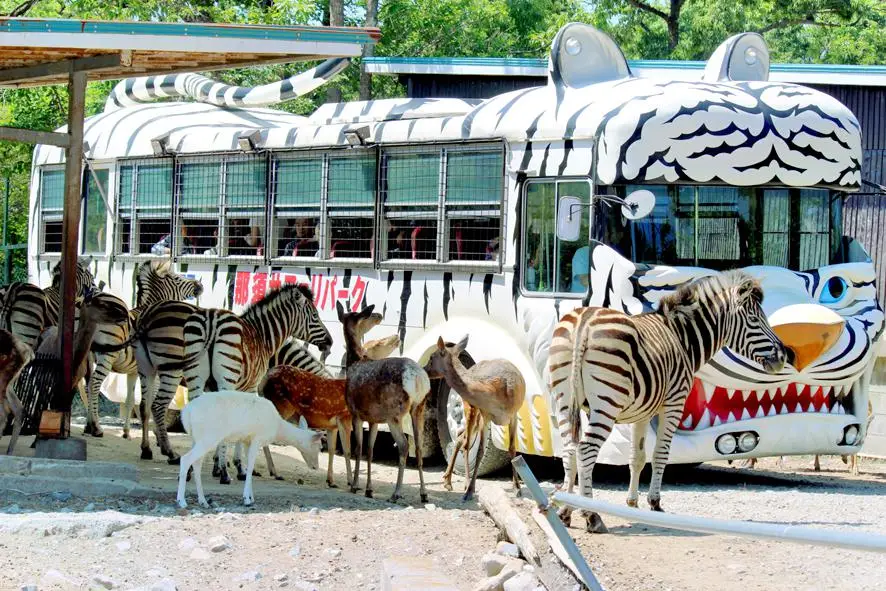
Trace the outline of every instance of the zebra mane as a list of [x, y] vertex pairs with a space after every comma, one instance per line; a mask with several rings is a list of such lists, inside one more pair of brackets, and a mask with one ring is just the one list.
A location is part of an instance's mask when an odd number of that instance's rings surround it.
[[763, 292], [759, 281], [742, 270], [731, 270], [720, 273], [695, 279], [682, 285], [672, 293], [661, 298], [656, 313], [666, 316], [685, 315], [693, 313], [699, 303], [699, 296], [706, 285], [711, 287], [712, 291], [720, 293], [727, 291], [733, 291], [734, 295], [726, 299], [739, 303], [743, 302], [746, 298], [751, 297], [759, 304], [763, 299]]
[[310, 303], [313, 305], [313, 294], [310, 288], [306, 285], [294, 284], [287, 284], [280, 287], [268, 290], [263, 298], [253, 303], [246, 307], [241, 315], [241, 317], [256, 313], [257, 311], [274, 305], [277, 300], [287, 296], [293, 292], [297, 292]]
[[[89, 269], [89, 265], [93, 262], [93, 258], [91, 255], [87, 257], [78, 257], [77, 263], [77, 267], [79, 267], [76, 272], [78, 275], [82, 272], [88, 274], [91, 279], [91, 283], [94, 283], [94, 277]], [[60, 258], [53, 267], [51, 271], [51, 284], [53, 287], [60, 288], [62, 268], [61, 270], [62, 261]]]

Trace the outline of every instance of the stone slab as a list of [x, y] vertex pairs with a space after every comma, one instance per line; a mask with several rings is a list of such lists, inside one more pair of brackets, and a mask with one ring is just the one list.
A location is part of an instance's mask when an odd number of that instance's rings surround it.
[[36, 441], [35, 457], [40, 458], [86, 461], [87, 457], [87, 447], [86, 442], [83, 438], [70, 437], [66, 439], [40, 439]]
[[411, 556], [399, 556], [383, 559], [382, 564], [381, 591], [410, 591], [414, 590], [455, 591], [459, 588], [450, 579], [429, 566], [429, 559]]
[[41, 476], [62, 479], [94, 479], [138, 481], [138, 471], [135, 465], [122, 462], [86, 462], [74, 460], [9, 456], [0, 455], [0, 475]]
[[68, 479], [55, 477], [39, 476], [4, 475], [0, 474], [0, 490], [29, 494], [49, 493], [66, 491], [75, 496], [85, 497], [126, 496], [153, 497], [158, 494], [157, 489], [141, 486], [136, 482], [129, 480], [87, 479], [86, 478]]

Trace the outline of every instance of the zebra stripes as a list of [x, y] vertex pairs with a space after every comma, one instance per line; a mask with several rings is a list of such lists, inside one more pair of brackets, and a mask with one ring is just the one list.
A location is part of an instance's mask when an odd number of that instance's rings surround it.
[[29, 283], [19, 282], [14, 282], [4, 288], [2, 292], [2, 302], [0, 302], [0, 329], [6, 330], [30, 348], [35, 349], [42, 333], [47, 324], [47, 299], [43, 289]]
[[230, 86], [213, 80], [204, 76], [192, 73], [124, 79], [116, 85], [107, 99], [104, 110], [108, 112], [127, 107], [164, 98], [185, 97], [223, 107], [255, 107], [269, 105], [296, 98], [314, 90], [345, 69], [351, 63], [349, 58], [331, 58], [311, 69], [281, 81], [256, 87], [244, 87]]
[[[51, 285], [43, 290], [46, 297], [47, 306], [46, 327], [58, 325], [61, 306], [61, 260], [52, 268], [52, 280]], [[85, 297], [95, 289], [95, 278], [88, 266], [92, 260], [90, 256], [86, 259], [79, 259], [76, 266], [75, 293], [77, 298]], [[79, 310], [79, 306], [75, 306], [75, 310]]]
[[274, 367], [283, 365], [292, 367], [324, 377], [330, 378], [334, 377], [323, 362], [314, 357], [307, 349], [304, 345], [292, 340], [287, 340], [271, 357], [268, 364], [268, 370]]
[[[246, 309], [240, 317], [228, 310], [202, 309], [190, 316], [184, 324], [185, 358], [184, 376], [189, 389], [189, 399], [197, 399], [206, 389], [225, 390], [254, 391], [268, 368], [269, 361], [288, 338], [297, 338], [327, 351], [332, 346], [332, 338], [319, 316], [310, 289], [302, 285], [286, 285], [268, 294], [261, 301]], [[219, 450], [219, 462], [223, 482], [228, 481], [222, 445]], [[154, 402], [155, 409], [165, 402], [159, 396]]]
[[[661, 510], [660, 495], [661, 482], [672, 439], [677, 428], [694, 374], [724, 346], [759, 365], [768, 373], [780, 373], [786, 359], [785, 348], [770, 327], [761, 306], [763, 293], [757, 280], [740, 271], [731, 271], [693, 281], [661, 299], [658, 310], [633, 316], [608, 308], [587, 308], [567, 316], [555, 329], [559, 344], [549, 360], [553, 386], [561, 387], [563, 374], [568, 368], [570, 393], [568, 426], [572, 441], [577, 442], [581, 495], [592, 497], [592, 472], [600, 449], [616, 423], [629, 423], [633, 425], [628, 504], [636, 507], [640, 472], [645, 464], [645, 437], [650, 420], [658, 417], [655, 447], [652, 460], [653, 472], [647, 499], [653, 510]], [[586, 511], [587, 529], [592, 532], [607, 531], [597, 513]], [[568, 331], [574, 336], [571, 351], [564, 351]], [[572, 481], [570, 460], [564, 454], [567, 480]], [[568, 521], [569, 513], [567, 509], [560, 514]]]
[[[182, 300], [199, 296], [203, 292], [202, 284], [198, 281], [185, 278], [171, 271], [168, 261], [164, 260], [142, 265], [137, 272], [137, 307], [129, 311], [129, 325], [118, 325], [104, 324], [99, 326], [94, 336], [92, 349], [95, 360], [95, 366], [87, 388], [88, 410], [87, 423], [83, 434], [91, 434], [96, 437], [103, 437], [103, 431], [99, 423], [98, 411], [100, 386], [110, 371], [127, 375], [127, 396], [124, 405], [124, 438], [129, 438], [129, 420], [134, 397], [135, 378], [138, 370], [134, 350], [130, 345], [120, 350], [109, 350], [120, 344], [128, 341], [132, 332], [130, 327], [136, 326], [143, 311], [152, 304], [173, 300]], [[143, 397], [141, 409], [142, 422], [148, 421], [147, 406]]]

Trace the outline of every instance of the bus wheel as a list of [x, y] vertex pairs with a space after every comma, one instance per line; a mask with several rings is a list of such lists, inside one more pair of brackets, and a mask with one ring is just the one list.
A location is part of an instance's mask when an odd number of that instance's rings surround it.
[[[455, 441], [462, 433], [464, 429], [464, 411], [462, 399], [456, 392], [450, 389], [443, 380], [437, 395], [437, 425], [438, 437], [445, 460], [448, 464], [455, 448]], [[507, 452], [499, 449], [492, 444], [491, 430], [488, 424], [481, 435], [486, 438], [484, 455], [479, 466], [478, 476], [487, 475], [510, 464]], [[473, 436], [469, 456], [470, 469], [473, 470], [479, 445], [479, 437]], [[460, 451], [454, 467], [454, 472], [459, 475], [464, 476], [464, 453]]]

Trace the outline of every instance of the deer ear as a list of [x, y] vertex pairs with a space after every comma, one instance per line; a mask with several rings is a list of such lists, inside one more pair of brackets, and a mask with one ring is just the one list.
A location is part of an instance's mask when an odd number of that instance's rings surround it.
[[299, 418], [298, 426], [303, 429], [307, 429], [308, 425], [303, 415]]
[[469, 335], [465, 335], [461, 340], [455, 347], [457, 354], [460, 354], [466, 350], [468, 343]]
[[336, 307], [339, 321], [342, 322], [344, 321], [345, 312], [342, 304], [340, 300], [336, 302]]
[[445, 343], [441, 336], [439, 337], [438, 338], [437, 345], [438, 349], [443, 350], [445, 349]]

